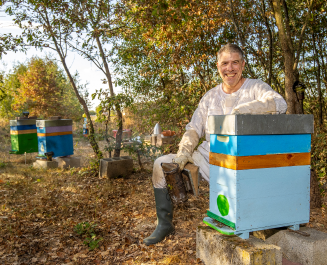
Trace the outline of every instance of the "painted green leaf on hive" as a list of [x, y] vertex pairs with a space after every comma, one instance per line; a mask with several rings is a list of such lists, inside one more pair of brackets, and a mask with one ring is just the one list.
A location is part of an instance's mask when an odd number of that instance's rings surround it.
[[219, 211], [220, 212], [222, 216], [224, 216], [228, 215], [229, 211], [229, 203], [227, 198], [223, 195], [219, 195], [217, 198], [217, 203]]

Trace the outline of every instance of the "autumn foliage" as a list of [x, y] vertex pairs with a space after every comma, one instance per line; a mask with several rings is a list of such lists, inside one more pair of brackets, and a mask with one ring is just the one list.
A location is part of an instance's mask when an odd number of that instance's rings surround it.
[[13, 110], [19, 112], [26, 110], [30, 111], [30, 115], [41, 117], [60, 116], [70, 118], [77, 118], [83, 113], [63, 72], [53, 60], [34, 57], [27, 63], [26, 69], [23, 73], [19, 73], [17, 76], [20, 85], [17, 88], [14, 94], [14, 101], [12, 105]]

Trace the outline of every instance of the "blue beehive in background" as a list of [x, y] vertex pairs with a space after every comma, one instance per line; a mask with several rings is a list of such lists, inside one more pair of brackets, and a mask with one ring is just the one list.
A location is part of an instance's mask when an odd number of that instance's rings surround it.
[[88, 125], [86, 116], [84, 119], [83, 128], [83, 136], [87, 137], [89, 133]]
[[73, 155], [73, 146], [72, 123], [72, 119], [59, 119], [57, 120], [39, 120], [36, 122], [38, 143], [38, 151], [41, 156], [48, 152], [52, 152], [54, 153], [53, 157], [57, 157]]
[[294, 229], [298, 229], [300, 223], [308, 223], [310, 212], [310, 167], [311, 133], [313, 133], [313, 115], [218, 115], [208, 117], [208, 126], [210, 134], [210, 152], [209, 156], [210, 170], [210, 209], [207, 213], [208, 217], [204, 218], [204, 222], [220, 232], [227, 234], [236, 234], [243, 238], [249, 238], [249, 232], [285, 226], [290, 226]]

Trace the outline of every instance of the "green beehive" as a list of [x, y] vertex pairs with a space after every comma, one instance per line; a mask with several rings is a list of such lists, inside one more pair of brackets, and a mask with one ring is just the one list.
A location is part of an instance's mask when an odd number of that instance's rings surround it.
[[10, 120], [10, 126], [11, 142], [12, 150], [9, 152], [12, 154], [22, 154], [27, 153], [38, 152], [37, 130], [36, 125], [36, 117], [29, 118], [25, 117], [23, 118], [19, 118], [16, 120]]

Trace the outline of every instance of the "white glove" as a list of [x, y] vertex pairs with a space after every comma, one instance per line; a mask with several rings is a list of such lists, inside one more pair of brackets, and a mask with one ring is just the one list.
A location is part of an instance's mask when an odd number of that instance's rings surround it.
[[179, 166], [181, 170], [183, 170], [185, 165], [189, 162], [194, 163], [192, 156], [194, 149], [198, 143], [199, 141], [199, 137], [196, 131], [194, 130], [187, 130], [184, 134], [181, 141], [179, 145], [179, 150], [176, 157], [173, 160], [173, 162], [177, 163]]
[[183, 154], [181, 154], [173, 159], [173, 162], [178, 164], [181, 171], [182, 170], [183, 170], [185, 166], [188, 162], [193, 163], [194, 163], [194, 162], [191, 156], [187, 153]]
[[234, 108], [231, 114], [268, 114], [270, 113], [275, 114], [276, 112], [276, 104], [273, 98], [267, 98], [262, 101], [256, 100], [249, 102], [241, 104]]

